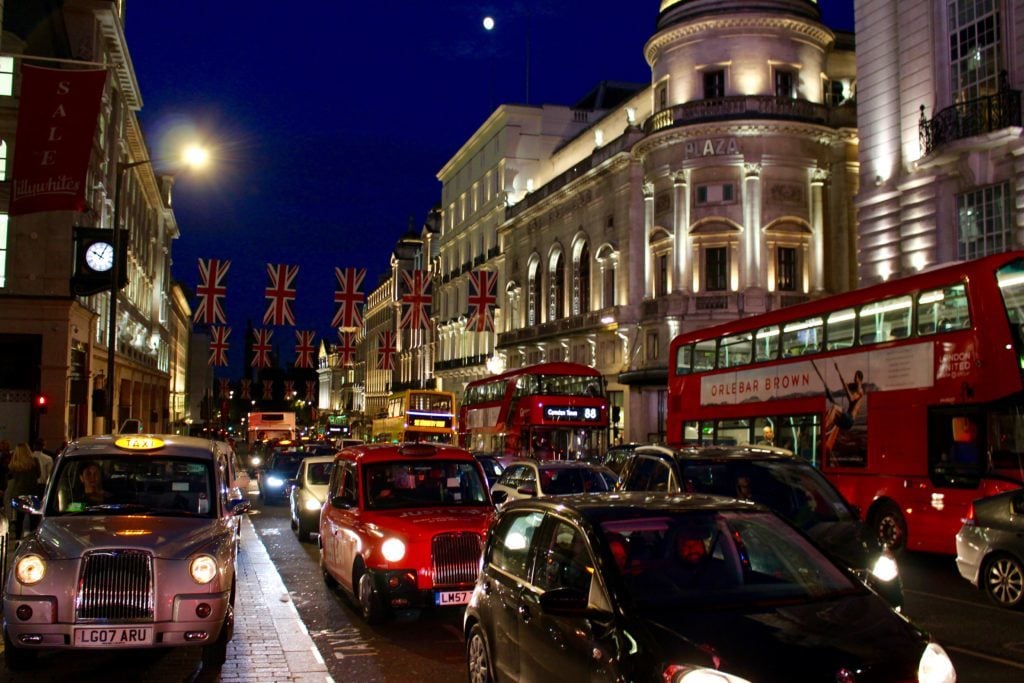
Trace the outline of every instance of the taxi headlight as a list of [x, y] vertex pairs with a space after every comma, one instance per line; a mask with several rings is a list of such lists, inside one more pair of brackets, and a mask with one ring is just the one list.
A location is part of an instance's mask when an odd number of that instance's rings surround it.
[[382, 543], [381, 548], [381, 552], [384, 558], [389, 562], [397, 562], [403, 559], [406, 551], [406, 546], [402, 541], [396, 538], [389, 538]]
[[27, 555], [19, 559], [15, 567], [15, 575], [18, 581], [24, 585], [32, 585], [37, 583], [44, 578], [46, 571], [46, 564], [42, 557], [35, 555]]
[[749, 683], [746, 679], [713, 669], [696, 666], [678, 665], [670, 665], [663, 671], [663, 680], [672, 683]]
[[283, 486], [284, 480], [276, 476], [268, 476], [267, 481], [267, 485], [270, 487], [277, 488]]
[[898, 567], [894, 554], [886, 547], [878, 557], [870, 571], [875, 577], [884, 582], [888, 582], [896, 579], [899, 574]]
[[199, 584], [204, 585], [212, 581], [217, 576], [218, 568], [215, 558], [209, 555], [200, 555], [192, 559], [189, 568], [190, 575], [195, 582]]
[[251, 465], [255, 467], [260, 465], [261, 463], [261, 458], [258, 456], [253, 456], [250, 461]]
[[305, 509], [309, 511], [313, 511], [321, 509], [321, 503], [314, 499], [308, 497], [304, 504]]
[[927, 645], [920, 659], [918, 671], [918, 682], [923, 683], [955, 683], [956, 679], [955, 670], [951, 661], [943, 648], [936, 643], [932, 642]]

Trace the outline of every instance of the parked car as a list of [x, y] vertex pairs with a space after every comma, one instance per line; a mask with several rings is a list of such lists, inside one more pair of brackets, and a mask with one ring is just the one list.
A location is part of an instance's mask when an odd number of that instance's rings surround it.
[[1013, 609], [1024, 609], [1024, 489], [1018, 489], [974, 501], [956, 538], [957, 552], [956, 564], [961, 575], [984, 592], [991, 601], [1002, 607]]
[[261, 501], [266, 504], [278, 502], [283, 502], [287, 499], [291, 480], [296, 477], [301, 462], [306, 458], [313, 456], [309, 451], [291, 450], [285, 451], [279, 450], [273, 452], [267, 462], [267, 466], [259, 473], [259, 496]]
[[804, 531], [838, 561], [858, 571], [871, 573], [877, 578], [876, 587], [896, 606], [903, 605], [902, 584], [894, 554], [882, 547], [859, 518], [859, 513], [820, 472], [806, 461], [783, 449], [764, 446], [695, 447], [678, 450], [663, 446], [640, 446], [635, 449], [620, 475], [619, 488], [624, 491], [703, 492], [751, 500], [765, 505]]
[[439, 444], [411, 443], [353, 446], [338, 453], [331, 476], [327, 500], [320, 519], [320, 565], [327, 584], [337, 584], [355, 600], [367, 622], [381, 621], [397, 610], [410, 613], [427, 606], [459, 606], [467, 604], [478, 572], [483, 536], [493, 509], [480, 463], [466, 450]]
[[579, 495], [514, 501], [497, 513], [489, 529], [480, 575], [463, 620], [470, 681], [639, 681], [680, 683], [691, 680], [782, 682], [803, 681], [911, 681], [953, 683], [956, 671], [943, 649], [840, 564], [835, 563], [797, 529], [765, 507], [751, 502], [702, 494], [652, 496], [645, 492], [605, 496]]
[[291, 526], [301, 542], [309, 542], [311, 533], [318, 531], [321, 510], [326, 497], [331, 472], [335, 455], [306, 457], [302, 462], [289, 492], [289, 501], [291, 516]]
[[204, 661], [222, 664], [233, 629], [236, 554], [239, 541], [237, 515], [249, 509], [247, 500], [234, 485], [234, 462], [227, 444], [193, 437], [132, 434], [84, 438], [70, 445], [59, 458], [44, 497], [22, 496], [15, 501], [22, 509], [43, 514], [37, 531], [19, 544], [6, 579], [3, 612], [4, 659], [9, 669], [23, 668], [41, 650], [156, 648], [202, 645]]
[[616, 475], [604, 466], [578, 461], [541, 461], [529, 459], [514, 460], [507, 466], [498, 480], [492, 487], [491, 493], [496, 505], [502, 505], [509, 501], [527, 497], [557, 495], [588, 492], [598, 493], [612, 491], [616, 483]]

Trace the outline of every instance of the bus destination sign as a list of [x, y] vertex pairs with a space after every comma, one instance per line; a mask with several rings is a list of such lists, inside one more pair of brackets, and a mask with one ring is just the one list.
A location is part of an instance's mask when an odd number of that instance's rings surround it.
[[546, 421], [555, 422], [600, 422], [600, 409], [597, 407], [582, 407], [551, 405], [545, 405], [543, 408], [543, 416]]
[[410, 416], [410, 427], [423, 427], [447, 429], [452, 427], [452, 418], [447, 416], [443, 417], [438, 416], [432, 417]]

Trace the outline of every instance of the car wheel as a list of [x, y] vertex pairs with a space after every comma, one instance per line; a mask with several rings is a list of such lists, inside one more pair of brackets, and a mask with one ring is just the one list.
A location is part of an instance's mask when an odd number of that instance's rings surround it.
[[230, 599], [222, 626], [217, 640], [203, 647], [202, 657], [203, 665], [220, 666], [226, 662], [228, 644], [233, 637], [235, 590], [235, 585], [233, 581]]
[[35, 659], [35, 652], [30, 650], [22, 649], [14, 646], [5, 627], [3, 631], [4, 653], [4, 661], [7, 669], [11, 671], [21, 671], [31, 666]]
[[473, 683], [491, 683], [495, 680], [485, 637], [482, 628], [479, 623], [475, 623], [471, 628], [467, 642], [466, 656], [469, 681]]
[[901, 551], [906, 547], [907, 539], [907, 530], [906, 521], [898, 507], [890, 502], [883, 502], [877, 506], [871, 516], [871, 527], [880, 545], [887, 545], [895, 554]]
[[991, 601], [1000, 606], [1011, 609], [1021, 609], [1024, 605], [1024, 566], [1016, 557], [1006, 554], [997, 554], [986, 559], [980, 577], [980, 581], [986, 594]]
[[[290, 518], [290, 526], [293, 531], [299, 532], [301, 528], [301, 521], [296, 515], [294, 511], [294, 507], [292, 507]], [[301, 539], [301, 533], [300, 536]]]
[[384, 607], [379, 596], [374, 589], [373, 580], [369, 572], [364, 571], [359, 577], [358, 588], [358, 603], [363, 617], [366, 622], [372, 624], [380, 623], [384, 619], [385, 613]]
[[307, 543], [311, 541], [311, 535], [312, 529], [305, 525], [301, 517], [299, 517], [293, 528], [295, 529], [300, 542]]

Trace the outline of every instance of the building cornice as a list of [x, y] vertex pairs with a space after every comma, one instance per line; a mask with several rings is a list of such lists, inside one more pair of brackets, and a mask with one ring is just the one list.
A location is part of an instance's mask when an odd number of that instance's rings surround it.
[[644, 47], [644, 55], [648, 65], [653, 67], [656, 55], [667, 46], [676, 42], [694, 38], [708, 38], [710, 32], [733, 32], [756, 31], [789, 32], [818, 43], [823, 49], [835, 41], [835, 35], [825, 26], [804, 20], [790, 17], [756, 16], [712, 18], [685, 24], [675, 25], [653, 36]]
[[824, 125], [787, 121], [768, 122], [760, 121], [754, 122], [749, 120], [709, 124], [697, 124], [665, 129], [652, 134], [637, 142], [632, 149], [632, 156], [637, 160], [641, 160], [648, 155], [664, 148], [696, 140], [719, 137], [749, 137], [769, 135], [781, 135], [811, 138], [828, 144], [834, 141], [853, 142], [857, 139], [856, 129], [835, 129]]
[[105, 51], [111, 61], [112, 72], [119, 85], [119, 89], [126, 104], [132, 111], [139, 111], [143, 106], [141, 94], [132, 63], [127, 47], [127, 43], [120, 17], [114, 9], [97, 9], [94, 14], [105, 42]]

